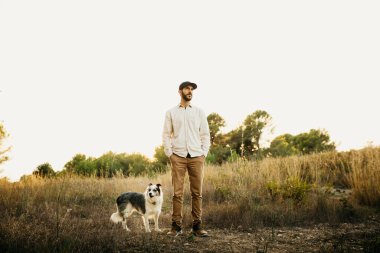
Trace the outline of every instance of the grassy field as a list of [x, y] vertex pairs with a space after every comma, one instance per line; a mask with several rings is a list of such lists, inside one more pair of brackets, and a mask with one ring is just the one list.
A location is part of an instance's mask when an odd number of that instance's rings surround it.
[[[251, 231], [257, 231], [262, 228], [305, 227], [322, 224], [360, 223], [375, 215], [380, 206], [380, 148], [367, 148], [358, 151], [342, 152], [332, 152], [298, 157], [276, 158], [268, 158], [258, 162], [242, 160], [220, 166], [206, 166], [203, 193], [203, 211], [204, 223], [208, 229]], [[147, 236], [143, 231], [141, 219], [136, 216], [129, 221], [128, 225], [134, 232], [128, 233], [119, 226], [109, 223], [109, 216], [116, 210], [115, 199], [121, 192], [132, 191], [143, 192], [149, 182], [163, 184], [164, 201], [163, 212], [160, 218], [160, 227], [170, 228], [171, 197], [172, 193], [170, 172], [150, 178], [139, 177], [103, 179], [70, 177], [45, 179], [31, 177], [24, 181], [15, 183], [0, 180], [0, 252], [123, 252], [130, 251], [151, 252], [182, 251], [183, 244], [176, 244], [162, 234], [153, 233]], [[186, 186], [184, 205], [184, 219], [185, 229], [189, 230], [191, 222], [190, 205], [190, 194]], [[380, 245], [380, 236], [375, 238]]]

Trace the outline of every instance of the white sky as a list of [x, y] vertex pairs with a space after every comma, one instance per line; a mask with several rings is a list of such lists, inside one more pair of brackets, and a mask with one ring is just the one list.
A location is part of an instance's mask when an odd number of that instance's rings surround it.
[[177, 90], [180, 82], [188, 80], [198, 83], [199, 87], [194, 93], [193, 104], [203, 108], [206, 113], [217, 112], [227, 121], [225, 132], [239, 126], [247, 115], [259, 109], [266, 110], [273, 118], [275, 129], [273, 137], [286, 133], [297, 134], [315, 128], [325, 128], [341, 150], [362, 148], [369, 141], [380, 146], [379, 92], [380, 76], [380, 3], [376, 1], [202, 1], [54, 1], [0, 1], [0, 120], [10, 134], [7, 144], [12, 145], [11, 160], [1, 165], [1, 175], [16, 180], [23, 174], [30, 174], [40, 163], [49, 162], [55, 170], [60, 170], [77, 152], [96, 157], [108, 151], [129, 153], [138, 152], [153, 158], [154, 148], [161, 144], [161, 134], [165, 111], [179, 102]]

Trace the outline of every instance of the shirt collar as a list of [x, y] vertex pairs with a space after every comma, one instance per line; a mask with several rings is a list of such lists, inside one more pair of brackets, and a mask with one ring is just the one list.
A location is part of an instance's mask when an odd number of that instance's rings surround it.
[[[179, 102], [178, 107], [179, 108], [184, 108]], [[187, 105], [191, 108], [192, 108], [192, 105], [191, 104]]]

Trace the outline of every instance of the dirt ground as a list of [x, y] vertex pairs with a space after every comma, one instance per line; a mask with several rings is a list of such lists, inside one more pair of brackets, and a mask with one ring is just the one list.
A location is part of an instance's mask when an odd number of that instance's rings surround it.
[[128, 234], [127, 244], [125, 248], [120, 250], [120, 252], [263, 252], [367, 252], [380, 252], [380, 220], [374, 217], [364, 223], [355, 223], [357, 224], [345, 223], [336, 225], [320, 224], [309, 227], [292, 227], [252, 229], [244, 230], [240, 228], [222, 229], [207, 229], [212, 237], [206, 238], [193, 237], [188, 231], [184, 231], [183, 235], [175, 237], [170, 237], [166, 235], [165, 231], [161, 233], [152, 232], [151, 234], [133, 233]]

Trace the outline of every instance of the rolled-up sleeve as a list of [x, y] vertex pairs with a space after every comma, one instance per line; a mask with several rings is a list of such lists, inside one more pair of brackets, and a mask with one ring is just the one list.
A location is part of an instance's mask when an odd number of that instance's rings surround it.
[[163, 139], [164, 153], [165, 151], [166, 156], [170, 157], [172, 154], [173, 153], [172, 148], [171, 138], [173, 131], [172, 121], [170, 111], [167, 111], [165, 117], [165, 118], [162, 137]]

